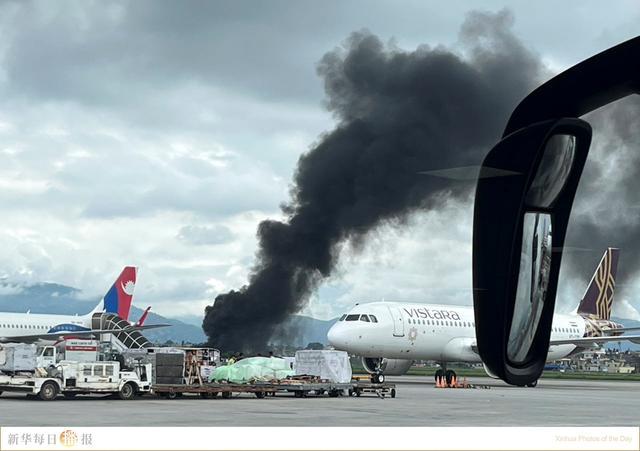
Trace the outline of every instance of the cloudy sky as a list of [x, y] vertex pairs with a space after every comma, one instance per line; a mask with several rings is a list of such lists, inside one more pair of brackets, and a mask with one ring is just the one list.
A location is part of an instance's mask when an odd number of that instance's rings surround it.
[[[136, 297], [139, 306], [151, 304], [158, 313], [176, 317], [200, 315], [217, 294], [244, 285], [255, 257], [257, 223], [267, 218], [283, 218], [279, 206], [289, 199], [289, 189], [298, 158], [336, 124], [326, 105], [324, 85], [316, 70], [323, 55], [343, 44], [351, 32], [366, 29], [400, 49], [410, 51], [421, 45], [459, 48], [459, 29], [475, 2], [408, 1], [220, 1], [179, 3], [164, 1], [0, 2], [0, 247], [0, 275], [8, 286], [48, 281], [80, 288], [86, 296], [101, 296], [123, 265], [134, 264], [140, 268]], [[323, 319], [336, 316], [357, 301], [385, 299], [471, 304], [471, 206], [468, 201], [450, 202], [438, 211], [413, 214], [402, 228], [385, 225], [371, 234], [365, 246], [357, 252], [345, 244], [336, 273], [322, 284], [304, 312]], [[541, 59], [552, 74], [585, 58], [640, 33], [640, 5], [636, 2], [567, 1], [559, 11], [554, 2], [482, 2], [490, 13], [507, 7], [513, 16], [512, 33]], [[581, 281], [565, 280], [558, 309], [567, 311], [574, 307], [583, 287]], [[627, 295], [620, 300], [628, 311], [630, 304], [640, 308], [640, 299]], [[602, 249], [585, 256], [596, 264]]]

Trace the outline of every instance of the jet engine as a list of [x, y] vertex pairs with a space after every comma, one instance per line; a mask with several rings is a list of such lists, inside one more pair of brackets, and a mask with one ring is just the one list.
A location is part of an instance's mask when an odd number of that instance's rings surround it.
[[408, 371], [414, 360], [377, 358], [366, 358], [362, 357], [362, 363], [364, 368], [368, 373], [373, 374], [380, 372], [386, 375], [403, 375]]

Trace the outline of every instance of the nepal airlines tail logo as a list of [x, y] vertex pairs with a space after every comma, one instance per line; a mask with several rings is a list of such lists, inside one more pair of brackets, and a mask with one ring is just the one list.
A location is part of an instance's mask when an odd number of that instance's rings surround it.
[[136, 282], [137, 268], [128, 266], [122, 272], [115, 282], [104, 297], [104, 308], [106, 312], [116, 314], [123, 319], [128, 320], [131, 305]]

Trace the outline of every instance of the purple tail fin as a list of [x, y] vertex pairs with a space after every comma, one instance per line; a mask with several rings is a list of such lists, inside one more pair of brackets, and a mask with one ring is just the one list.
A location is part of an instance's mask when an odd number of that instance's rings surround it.
[[613, 248], [608, 248], [605, 252], [578, 307], [578, 314], [592, 315], [602, 319], [610, 319], [612, 305], [615, 288], [615, 280], [619, 253], [619, 249]]

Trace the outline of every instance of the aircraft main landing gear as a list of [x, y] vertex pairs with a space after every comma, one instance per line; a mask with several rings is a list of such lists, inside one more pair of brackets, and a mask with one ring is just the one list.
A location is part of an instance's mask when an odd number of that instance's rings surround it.
[[437, 382], [442, 379], [444, 378], [447, 384], [447, 385], [451, 384], [454, 378], [458, 379], [457, 378], [457, 375], [455, 371], [446, 369], [446, 365], [443, 363], [439, 369], [435, 372], [434, 376], [434, 380]]

